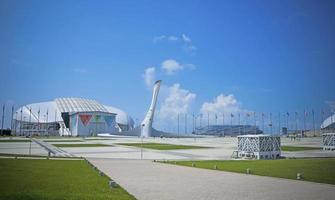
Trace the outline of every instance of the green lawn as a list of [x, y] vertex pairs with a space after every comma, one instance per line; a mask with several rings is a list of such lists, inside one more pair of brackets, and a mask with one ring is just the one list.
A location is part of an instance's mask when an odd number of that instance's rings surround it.
[[82, 142], [84, 141], [78, 140], [72, 140], [60, 139], [58, 140], [42, 140], [45, 142]]
[[206, 148], [210, 148], [208, 147], [197, 146], [183, 145], [166, 144], [160, 143], [142, 143], [144, 144], [138, 143], [119, 143], [119, 145], [124, 145], [128, 146], [141, 147], [141, 144], [143, 148], [146, 148], [158, 150], [169, 150], [186, 149], [195, 149]]
[[30, 142], [30, 139], [3, 139], [1, 140], [0, 141], [1, 142]]
[[52, 156], [48, 157], [47, 155], [38, 155], [30, 154], [32, 155], [26, 154], [20, 154], [4, 153], [0, 153], [0, 156], [5, 157], [31, 157], [46, 158], [51, 158], [51, 159], [55, 158], [70, 159], [76, 159], [76, 158], [80, 159], [80, 157], [66, 157], [56, 156]]
[[309, 147], [293, 146], [281, 146], [281, 150], [284, 151], [299, 151], [314, 150], [322, 150], [322, 148], [320, 147]]
[[108, 138], [84, 138], [84, 140], [114, 140], [116, 139]]
[[241, 173], [246, 173], [246, 169], [249, 168], [252, 174], [264, 176], [268, 176], [285, 178], [290, 179], [296, 179], [297, 173], [303, 173], [304, 180], [308, 181], [324, 183], [335, 184], [335, 158], [316, 158], [312, 159], [289, 159], [267, 160], [237, 160], [215, 161], [168, 161], [168, 163], [181, 165], [186, 166], [192, 166], [192, 163], [194, 163], [196, 167], [210, 169], [214, 169], [215, 164], [219, 170]]
[[70, 147], [110, 147], [113, 145], [101, 144], [60, 144], [56, 143], [58, 144], [53, 144], [54, 146], [59, 147], [67, 147], [65, 148]]
[[63, 200], [89, 200], [93, 199], [97, 200], [114, 199], [135, 199], [120, 187], [111, 189], [108, 185], [109, 178], [105, 176], [99, 176], [98, 171], [94, 170], [83, 160], [40, 160], [18, 159], [0, 159], [0, 181], [1, 185], [0, 190], [0, 199], [13, 200], [45, 200], [43, 199], [52, 200], [60, 199]]

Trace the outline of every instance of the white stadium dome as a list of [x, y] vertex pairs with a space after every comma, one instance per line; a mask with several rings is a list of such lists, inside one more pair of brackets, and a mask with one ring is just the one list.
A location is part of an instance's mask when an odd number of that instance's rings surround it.
[[335, 129], [335, 114], [332, 114], [324, 120], [321, 125], [321, 129]]
[[14, 116], [13, 116], [15, 121], [25, 123], [41, 123], [39, 124], [48, 123], [62, 123], [64, 120], [62, 116], [62, 113], [101, 113], [108, 115], [112, 114], [115, 118], [116, 125], [115, 127], [119, 133], [120, 132], [130, 130], [134, 128], [134, 120], [124, 111], [118, 108], [111, 106], [107, 106], [100, 103], [94, 100], [85, 99], [81, 98], [57, 98], [56, 100], [30, 104], [25, 105], [17, 109]]

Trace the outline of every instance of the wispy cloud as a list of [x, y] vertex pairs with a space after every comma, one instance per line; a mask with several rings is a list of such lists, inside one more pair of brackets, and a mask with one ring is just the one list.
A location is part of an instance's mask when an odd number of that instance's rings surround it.
[[178, 42], [179, 40], [179, 44], [181, 44], [184, 51], [188, 53], [193, 55], [196, 53], [197, 49], [197, 48], [193, 43], [191, 39], [188, 35], [184, 34], [180, 35], [182, 36], [166, 35], [162, 35], [154, 37], [153, 40], [154, 43], [157, 43], [165, 41], [172, 42]]
[[148, 88], [151, 88], [153, 85], [155, 81], [156, 73], [155, 67], [149, 67], [148, 69], [147, 67], [142, 75], [142, 79], [143, 78], [145, 83]]
[[153, 38], [153, 42], [156, 43], [158, 43], [162, 41], [168, 41], [172, 42], [177, 41], [180, 39], [176, 36], [170, 35], [171, 36], [161, 35], [159, 36], [157, 36]]
[[191, 64], [182, 64], [177, 61], [173, 59], [168, 59], [164, 61], [163, 61], [161, 65], [162, 70], [168, 75], [172, 75], [179, 71], [181, 71], [185, 69], [186, 68], [191, 69], [191, 70], [195, 69], [195, 65]]

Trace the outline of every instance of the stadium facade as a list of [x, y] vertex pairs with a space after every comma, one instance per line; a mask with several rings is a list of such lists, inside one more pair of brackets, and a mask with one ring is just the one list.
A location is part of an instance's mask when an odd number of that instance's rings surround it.
[[210, 126], [201, 127], [197, 127], [195, 130], [194, 134], [200, 135], [204, 135], [223, 136], [233, 136], [244, 135], [257, 134], [261, 134], [263, 133], [259, 128], [258, 126], [250, 125], [208, 125]]
[[57, 98], [56, 100], [25, 105], [19, 108], [15, 113], [13, 117], [14, 119], [14, 129], [13, 131], [15, 135], [22, 135], [26, 136], [37, 135], [41, 136], [46, 135], [75, 136], [94, 136], [100, 133], [119, 133], [131, 130], [134, 128], [134, 120], [125, 112], [120, 109], [110, 106], [104, 105], [95, 100], [79, 98]]
[[335, 114], [332, 114], [324, 120], [321, 125], [321, 130], [324, 132], [335, 132]]

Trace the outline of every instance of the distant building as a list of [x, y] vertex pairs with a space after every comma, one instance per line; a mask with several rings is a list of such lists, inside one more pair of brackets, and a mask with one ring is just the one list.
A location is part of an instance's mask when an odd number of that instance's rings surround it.
[[263, 133], [259, 128], [258, 126], [248, 125], [211, 125], [209, 126], [201, 127], [197, 127], [195, 130], [194, 134], [200, 135], [204, 135], [223, 136], [234, 136], [250, 134], [261, 134]]
[[19, 108], [13, 116], [14, 120], [12, 131], [13, 130], [12, 134], [28, 136], [31, 135], [49, 135], [72, 136], [93, 136], [102, 133], [116, 133], [128, 131], [134, 128], [134, 121], [127, 113], [117, 108], [100, 104], [100, 103], [94, 100], [79, 98], [57, 98], [56, 100], [25, 105]]

